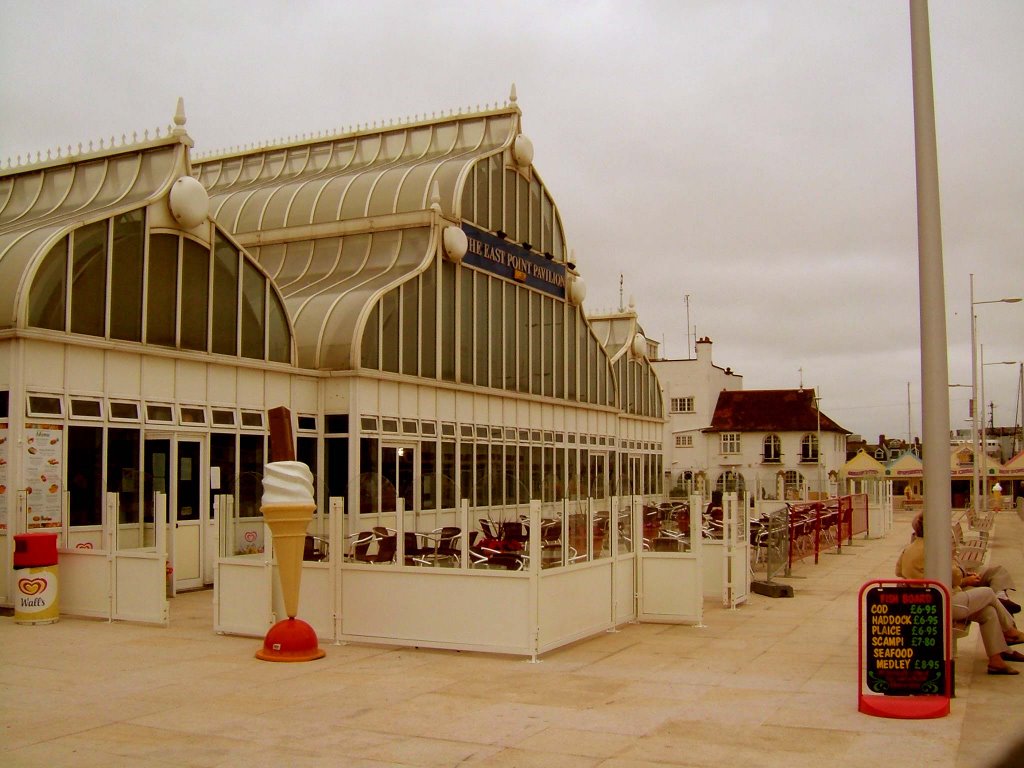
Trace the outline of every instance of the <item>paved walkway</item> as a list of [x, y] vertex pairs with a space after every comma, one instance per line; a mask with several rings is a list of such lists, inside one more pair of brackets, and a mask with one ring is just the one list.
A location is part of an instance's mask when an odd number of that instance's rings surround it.
[[[879, 766], [989, 767], [1024, 731], [1024, 677], [988, 677], [977, 631], [961, 643], [956, 696], [949, 717], [935, 720], [889, 720], [862, 715], [856, 711], [857, 591], [867, 579], [888, 576], [909, 531], [909, 515], [899, 515], [892, 536], [865, 542], [797, 569], [792, 600], [752, 596], [750, 603], [733, 612], [708, 604], [704, 627], [634, 624], [543, 656], [542, 663], [478, 654], [351, 645], [327, 647], [326, 659], [306, 664], [270, 664], [253, 659], [260, 641], [213, 634], [209, 591], [175, 597], [170, 628], [63, 618], [55, 625], [24, 626], [0, 617], [0, 764], [6, 766], [131, 766], [135, 768], [197, 766], [448, 766], [459, 765], [634, 768], [645, 766]], [[1024, 523], [1011, 511], [998, 516], [992, 560], [1007, 565], [1024, 588]]]

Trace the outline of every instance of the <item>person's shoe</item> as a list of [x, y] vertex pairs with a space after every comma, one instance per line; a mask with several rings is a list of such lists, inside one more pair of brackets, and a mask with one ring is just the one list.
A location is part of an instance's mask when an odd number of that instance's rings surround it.
[[1019, 613], [1022, 609], [1020, 605], [1013, 601], [1008, 598], [1000, 598], [1000, 601], [1006, 609], [1010, 614], [1015, 614]]
[[1024, 654], [1014, 650], [1006, 652], [1003, 652], [1000, 654], [1002, 659], [1006, 661], [1017, 662], [1024, 662]]
[[999, 667], [987, 666], [987, 673], [990, 675], [1018, 675], [1021, 673], [1017, 670], [1009, 667]]

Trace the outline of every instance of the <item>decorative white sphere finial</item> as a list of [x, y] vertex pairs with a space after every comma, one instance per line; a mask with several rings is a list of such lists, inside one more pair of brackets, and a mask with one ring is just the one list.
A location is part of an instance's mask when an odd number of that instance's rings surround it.
[[440, 213], [442, 209], [441, 209], [439, 185], [437, 180], [434, 180], [431, 188], [430, 203], [430, 209]]
[[185, 229], [192, 229], [198, 226], [207, 219], [209, 207], [209, 196], [206, 190], [198, 180], [190, 176], [182, 176], [175, 181], [171, 188], [169, 195], [169, 206], [172, 214], [177, 222]]
[[517, 95], [516, 86], [514, 81], [511, 86], [509, 100], [514, 106], [517, 102]]

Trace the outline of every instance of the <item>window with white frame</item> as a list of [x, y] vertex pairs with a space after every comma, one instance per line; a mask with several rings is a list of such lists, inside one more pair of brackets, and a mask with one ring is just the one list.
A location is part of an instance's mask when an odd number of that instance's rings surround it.
[[691, 413], [695, 412], [694, 400], [694, 396], [686, 396], [684, 397], [675, 397], [671, 398], [671, 412], [676, 413]]
[[765, 436], [763, 443], [763, 455], [762, 460], [766, 463], [779, 463], [781, 460], [781, 438], [776, 434], [770, 434]]
[[721, 434], [721, 454], [736, 454], [740, 453], [741, 447], [741, 433], [737, 432], [725, 432]]
[[693, 447], [693, 435], [676, 434], [675, 437], [675, 447], [680, 448], [689, 447]]
[[801, 462], [818, 462], [819, 448], [817, 434], [809, 433], [803, 436], [801, 443]]

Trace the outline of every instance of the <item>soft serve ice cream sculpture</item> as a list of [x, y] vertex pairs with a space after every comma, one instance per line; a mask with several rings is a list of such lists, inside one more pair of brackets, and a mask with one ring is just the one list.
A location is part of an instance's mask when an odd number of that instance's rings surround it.
[[[256, 654], [257, 658], [269, 661], [306, 661], [322, 658], [326, 653], [318, 647], [316, 633], [309, 624], [297, 618], [303, 551], [307, 528], [315, 509], [312, 473], [304, 463], [291, 460], [271, 461], [265, 467], [261, 508], [265, 523], [271, 531], [287, 619], [278, 622], [268, 631], [262, 648]], [[277, 439], [291, 450], [290, 434]]]

